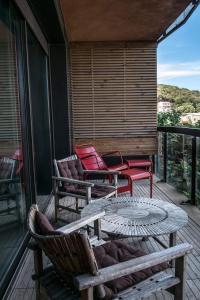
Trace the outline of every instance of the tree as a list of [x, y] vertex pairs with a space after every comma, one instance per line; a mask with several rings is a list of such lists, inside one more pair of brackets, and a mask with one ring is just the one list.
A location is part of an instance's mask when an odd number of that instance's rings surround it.
[[184, 88], [180, 88], [176, 86], [167, 85], [161, 84], [159, 84], [158, 87], [158, 100], [161, 101], [170, 101], [175, 109], [180, 105], [183, 105], [184, 103], [188, 103], [193, 105], [196, 109], [196, 105], [200, 104], [200, 91], [195, 90], [191, 90]]
[[195, 112], [196, 110], [196, 112], [200, 112], [200, 103], [197, 103], [196, 106]]
[[185, 103], [183, 104], [178, 107], [177, 106], [177, 111], [183, 114], [186, 113], [193, 113], [195, 112], [195, 108], [192, 104], [188, 103]]
[[180, 121], [181, 115], [180, 113], [174, 110], [170, 111], [172, 112], [159, 112], [158, 115], [158, 126], [173, 126], [180, 125]]

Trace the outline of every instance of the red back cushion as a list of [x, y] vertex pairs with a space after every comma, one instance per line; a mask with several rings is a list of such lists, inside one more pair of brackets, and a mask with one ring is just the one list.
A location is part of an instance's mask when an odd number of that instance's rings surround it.
[[94, 146], [90, 145], [76, 145], [75, 148], [75, 152], [78, 157], [81, 161], [84, 168], [84, 169], [89, 170], [96, 170], [107, 169], [107, 167], [105, 163], [101, 157], [96, 150]]

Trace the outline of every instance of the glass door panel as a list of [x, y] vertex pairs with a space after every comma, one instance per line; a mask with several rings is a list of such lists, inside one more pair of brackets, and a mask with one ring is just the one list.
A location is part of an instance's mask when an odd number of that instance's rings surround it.
[[48, 83], [48, 78], [47, 57], [36, 38], [30, 30], [27, 31], [28, 41], [29, 72], [31, 106], [32, 114], [33, 143], [34, 160], [35, 164], [35, 170], [37, 190], [37, 198], [36, 200], [42, 210], [46, 205], [47, 205], [51, 188], [52, 163], [50, 129], [49, 106]]
[[21, 119], [19, 95], [16, 50], [16, 38], [11, 28], [12, 19], [8, 2], [0, 1], [0, 286], [7, 273], [9, 267], [19, 249], [19, 247], [26, 233], [26, 211], [27, 211], [24, 193], [23, 158], [22, 147]]

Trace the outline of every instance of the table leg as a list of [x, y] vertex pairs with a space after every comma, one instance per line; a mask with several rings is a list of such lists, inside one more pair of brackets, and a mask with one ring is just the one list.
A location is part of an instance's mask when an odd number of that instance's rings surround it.
[[169, 247], [172, 247], [176, 245], [176, 232], [172, 232], [174, 233], [170, 233], [169, 238]]
[[[170, 233], [169, 238], [169, 247], [172, 247], [176, 245], [176, 232], [172, 233]], [[170, 263], [171, 267], [175, 267], [175, 260], [172, 260]]]
[[131, 198], [133, 195], [133, 180], [129, 179], [130, 192]]

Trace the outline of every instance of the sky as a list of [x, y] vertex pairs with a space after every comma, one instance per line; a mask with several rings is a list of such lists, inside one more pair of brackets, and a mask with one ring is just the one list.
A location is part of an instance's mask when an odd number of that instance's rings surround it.
[[200, 90], [200, 4], [190, 18], [184, 25], [175, 32], [160, 43], [158, 47], [158, 83], [173, 85], [186, 88], [193, 90]]

